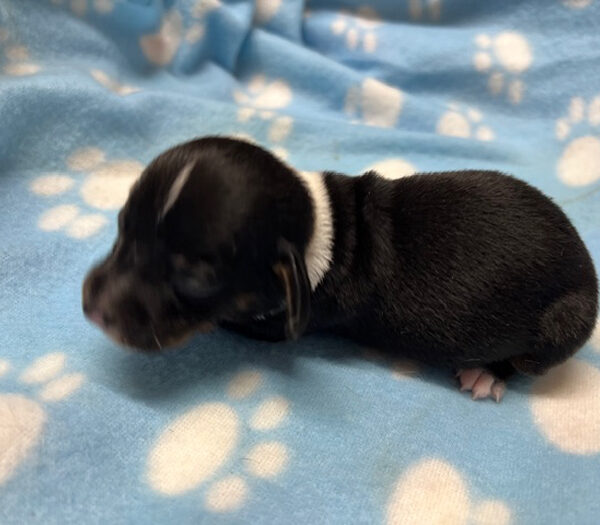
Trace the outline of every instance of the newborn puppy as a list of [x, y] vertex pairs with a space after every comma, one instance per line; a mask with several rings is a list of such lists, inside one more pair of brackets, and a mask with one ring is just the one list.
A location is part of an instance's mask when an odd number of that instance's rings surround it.
[[83, 312], [118, 343], [152, 352], [177, 344], [194, 333], [219, 325], [251, 337], [274, 341], [297, 338], [307, 330], [332, 332], [406, 357], [456, 369], [463, 389], [472, 390], [474, 397], [503, 397], [505, 379], [512, 371], [537, 375], [569, 358], [591, 336], [597, 313], [597, 278], [588, 252], [568, 218], [550, 199], [522, 181], [494, 172], [471, 171], [417, 175], [390, 181], [371, 171], [355, 178], [333, 173], [298, 173], [264, 150], [244, 141], [211, 137], [182, 144], [161, 154], [143, 171], [119, 217], [119, 234], [111, 254], [86, 277], [83, 288]]

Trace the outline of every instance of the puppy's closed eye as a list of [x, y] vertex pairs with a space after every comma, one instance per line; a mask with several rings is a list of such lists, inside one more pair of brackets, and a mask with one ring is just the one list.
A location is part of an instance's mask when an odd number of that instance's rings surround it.
[[215, 296], [222, 288], [222, 284], [217, 277], [214, 268], [208, 263], [200, 261], [192, 265], [182, 256], [178, 255], [172, 258], [173, 267], [174, 271], [172, 275], [171, 282], [176, 295], [185, 300], [196, 301], [208, 299]]

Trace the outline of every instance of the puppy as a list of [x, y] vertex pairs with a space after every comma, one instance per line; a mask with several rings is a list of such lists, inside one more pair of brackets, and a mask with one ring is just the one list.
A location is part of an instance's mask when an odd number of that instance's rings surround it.
[[297, 338], [306, 331], [327, 331], [413, 359], [458, 370], [462, 389], [471, 390], [474, 398], [493, 396], [498, 402], [504, 393], [504, 379], [513, 371], [536, 376], [567, 359], [589, 339], [598, 313], [598, 286], [593, 264], [584, 244], [563, 212], [547, 197], [522, 181], [496, 172], [470, 171], [423, 174], [390, 181], [371, 171], [354, 178], [335, 173], [298, 173], [260, 147], [235, 139], [207, 137], [174, 147], [154, 159], [137, 182], [119, 216], [119, 235], [109, 256], [88, 274], [83, 285], [83, 309], [87, 317], [120, 344], [152, 352], [178, 344], [196, 332], [219, 326], [256, 338], [273, 341]]

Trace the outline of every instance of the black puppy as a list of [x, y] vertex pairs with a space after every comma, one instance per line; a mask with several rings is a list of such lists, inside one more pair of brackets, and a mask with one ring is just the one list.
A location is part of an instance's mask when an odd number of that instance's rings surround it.
[[87, 276], [82, 290], [85, 314], [120, 344], [146, 350], [158, 350], [178, 343], [192, 333], [220, 325], [252, 337], [273, 340], [299, 337], [305, 331], [327, 330], [411, 358], [458, 369], [463, 389], [472, 390], [474, 398], [492, 396], [499, 401], [505, 388], [502, 379], [515, 369], [526, 374], [541, 374], [577, 351], [591, 335], [597, 314], [597, 280], [589, 254], [569, 219], [552, 201], [526, 183], [500, 173], [471, 171], [417, 175], [392, 181], [370, 172], [356, 178], [333, 173], [298, 173], [259, 147], [243, 141], [211, 137], [176, 146], [155, 159], [140, 177], [119, 217], [119, 235], [111, 254]]

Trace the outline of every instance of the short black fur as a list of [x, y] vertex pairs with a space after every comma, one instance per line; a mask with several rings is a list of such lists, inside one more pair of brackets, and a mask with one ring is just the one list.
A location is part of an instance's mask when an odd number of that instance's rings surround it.
[[325, 329], [423, 361], [457, 368], [481, 366], [508, 360], [523, 373], [539, 374], [570, 356], [591, 336], [597, 314], [597, 281], [591, 258], [577, 233], [561, 209], [540, 192], [524, 182], [496, 172], [460, 172], [423, 174], [391, 181], [370, 172], [356, 179], [328, 172], [325, 176], [333, 208], [336, 235], [333, 268], [314, 295], [312, 330]]

